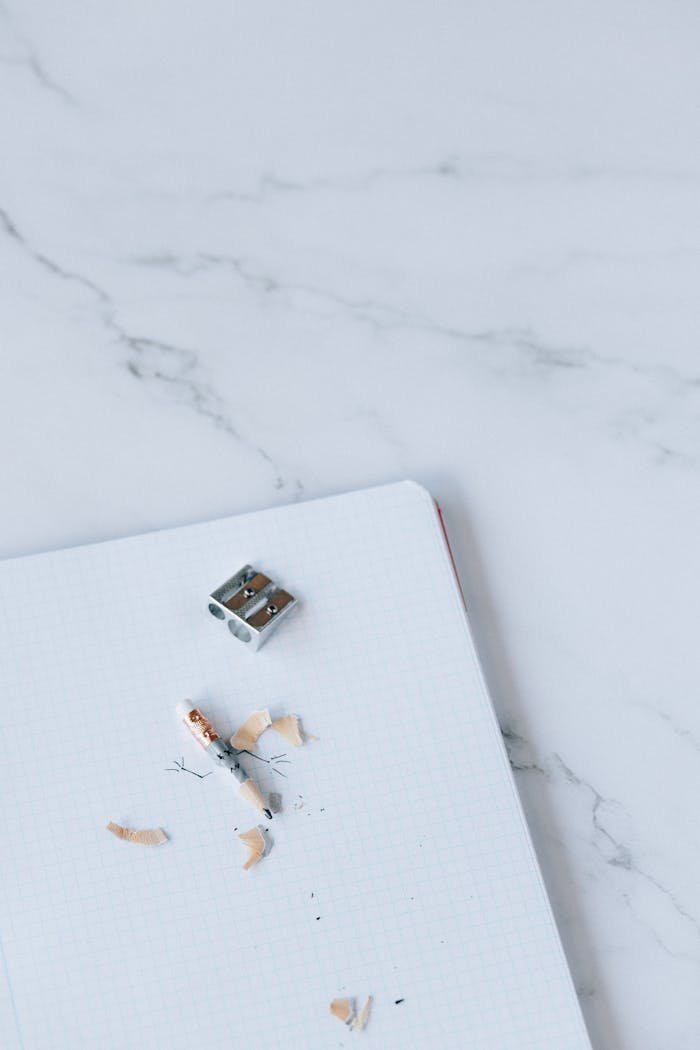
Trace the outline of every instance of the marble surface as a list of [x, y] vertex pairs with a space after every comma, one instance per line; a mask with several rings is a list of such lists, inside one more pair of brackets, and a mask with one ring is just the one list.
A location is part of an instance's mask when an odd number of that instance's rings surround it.
[[698, 7], [688, 2], [366, 3], [98, 3], [3, 0], [0, 10], [0, 308], [2, 336], [2, 557], [97, 540], [412, 476], [430, 487], [443, 506], [495, 701], [595, 1050], [683, 1050], [700, 1045], [700, 720], [697, 629], [700, 612], [700, 362], [698, 358]]

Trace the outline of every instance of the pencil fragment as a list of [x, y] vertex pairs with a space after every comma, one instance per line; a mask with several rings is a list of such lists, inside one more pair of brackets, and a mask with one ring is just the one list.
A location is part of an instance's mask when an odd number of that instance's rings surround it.
[[275, 720], [271, 724], [271, 728], [280, 734], [291, 744], [296, 747], [301, 746], [304, 742], [298, 717], [292, 713], [281, 717]]
[[373, 1000], [372, 996], [368, 996], [363, 1006], [357, 1016], [351, 1024], [351, 1028], [354, 1030], [361, 1031], [366, 1027], [370, 1014]]
[[246, 801], [261, 812], [268, 816], [270, 811], [265, 812], [267, 809], [263, 795], [253, 780], [248, 779], [241, 785], [240, 794]]
[[346, 1025], [350, 1025], [355, 1015], [355, 1003], [353, 998], [337, 998], [332, 1001], [330, 1005], [330, 1012], [337, 1018]]
[[252, 866], [260, 861], [265, 854], [267, 849], [266, 839], [260, 827], [257, 826], [247, 831], [238, 835], [239, 839], [247, 846], [249, 851], [247, 859], [243, 866], [244, 870], [248, 870]]
[[232, 746], [238, 750], [248, 750], [253, 748], [260, 735], [272, 724], [268, 709], [257, 711], [253, 711], [230, 739]]
[[126, 841], [149, 846], [162, 844], [169, 840], [163, 829], [158, 828], [139, 830], [131, 829], [124, 827], [113, 822], [109, 822], [106, 828], [117, 837]]

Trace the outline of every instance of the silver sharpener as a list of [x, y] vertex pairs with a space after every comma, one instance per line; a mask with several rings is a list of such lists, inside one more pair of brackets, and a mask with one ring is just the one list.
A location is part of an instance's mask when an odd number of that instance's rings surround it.
[[226, 623], [231, 634], [254, 650], [259, 649], [273, 632], [281, 620], [288, 615], [298, 602], [293, 596], [281, 588], [266, 575], [247, 564], [209, 595], [208, 611], [215, 618]]

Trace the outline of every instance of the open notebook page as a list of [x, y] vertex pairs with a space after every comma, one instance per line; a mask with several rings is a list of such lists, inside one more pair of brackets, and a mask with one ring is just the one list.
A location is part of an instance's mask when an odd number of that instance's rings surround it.
[[[3, 730], [0, 739], [0, 1027], [5, 1047], [24, 1050], [158, 1048], [381, 1048], [461, 1050], [582, 1050], [589, 1046], [482, 677], [434, 504], [426, 491], [408, 482], [260, 513], [0, 564]], [[269, 732], [260, 739], [260, 755], [287, 753], [286, 778], [249, 758], [263, 788], [282, 792], [284, 810], [269, 825], [274, 848], [247, 873], [238, 834], [259, 821], [220, 772], [202, 779], [172, 768], [176, 758], [198, 773], [208, 772], [208, 759], [173, 716], [176, 702], [191, 697], [227, 735], [256, 707], [268, 707], [273, 717], [294, 711], [317, 738], [296, 750]], [[205, 612], [207, 592], [247, 561], [264, 569], [301, 599], [299, 606], [260, 653], [251, 653]], [[349, 1032], [328, 1010], [333, 997], [374, 995], [374, 1010], [365, 1032]], [[120, 841], [104, 830], [108, 820], [136, 828], [163, 827], [170, 842], [151, 849]]]

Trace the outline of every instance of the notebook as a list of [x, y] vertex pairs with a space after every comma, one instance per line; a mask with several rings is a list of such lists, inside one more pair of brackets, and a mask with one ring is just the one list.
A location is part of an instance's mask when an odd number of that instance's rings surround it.
[[[311, 1050], [345, 1047], [459, 1050], [582, 1050], [590, 1047], [486, 689], [436, 506], [428, 492], [410, 481], [326, 499], [75, 549], [6, 561], [0, 566], [3, 729], [0, 739], [0, 1029], [6, 1050], [285, 1048]], [[262, 790], [281, 793], [282, 809], [269, 824], [271, 851], [247, 872], [239, 834], [260, 822], [226, 776], [217, 771], [174, 715], [175, 704], [186, 697], [202, 708], [222, 733], [231, 734], [253, 709], [298, 714], [311, 739], [297, 749], [269, 730], [260, 738], [254, 772]], [[261, 567], [299, 599], [299, 605], [260, 651], [253, 654], [207, 613], [207, 594], [246, 562]], [[372, 1014], [364, 1031], [352, 1031], [328, 1010], [332, 999], [350, 997], [360, 1005], [373, 996]], [[119, 840], [105, 829], [110, 820], [129, 828], [164, 828], [167, 844], [148, 847]]]

